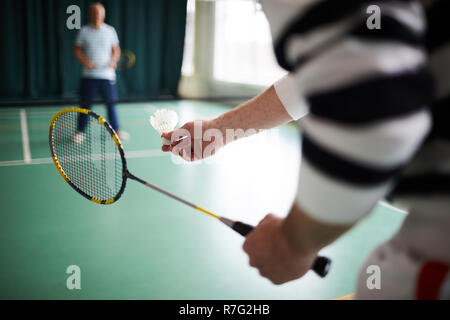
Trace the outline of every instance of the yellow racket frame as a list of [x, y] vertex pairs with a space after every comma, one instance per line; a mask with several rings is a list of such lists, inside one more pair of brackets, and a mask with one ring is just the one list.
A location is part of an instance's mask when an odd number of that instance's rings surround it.
[[123, 164], [123, 175], [125, 175], [126, 165], [123, 149], [123, 146], [117, 134], [110, 126], [105, 119], [90, 110], [83, 108], [68, 108], [60, 111], [55, 114], [52, 118], [49, 125], [49, 143], [52, 159], [54, 164], [58, 171], [65, 181], [79, 193], [85, 197], [93, 202], [100, 204], [111, 204], [115, 202], [120, 196], [122, 194], [125, 187], [125, 183], [126, 179], [124, 179], [121, 189], [117, 195], [109, 199], [103, 200], [91, 197], [81, 190], [72, 182], [68, 176], [64, 171], [55, 153], [53, 142], [53, 131], [56, 122], [59, 117], [65, 113], [74, 112], [92, 116], [98, 120], [100, 124], [106, 127], [106, 128], [111, 135], [121, 155]]

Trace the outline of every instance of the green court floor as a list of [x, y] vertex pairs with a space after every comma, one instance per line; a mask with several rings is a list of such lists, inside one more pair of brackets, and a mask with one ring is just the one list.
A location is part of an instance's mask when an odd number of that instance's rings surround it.
[[[121, 199], [113, 205], [103, 206], [88, 201], [73, 191], [60, 176], [49, 158], [48, 137], [48, 124], [57, 107], [33, 108], [9, 108], [0, 110], [0, 188], [1, 194], [0, 235], [0, 298], [5, 299], [332, 299], [354, 292], [356, 276], [363, 261], [373, 247], [391, 236], [402, 222], [405, 214], [382, 205], [337, 242], [322, 251], [334, 260], [330, 274], [323, 280], [310, 272], [302, 279], [280, 286], [273, 285], [248, 264], [247, 257], [242, 250], [243, 238], [218, 222], [130, 180]], [[188, 164], [160, 151], [160, 138], [148, 123], [148, 117], [158, 108], [170, 108], [178, 112], [182, 123], [193, 119], [212, 118], [228, 110], [224, 105], [195, 101], [120, 104], [119, 111], [122, 128], [131, 133], [131, 140], [124, 143], [129, 169], [132, 173], [218, 214], [255, 224], [269, 212], [285, 216], [295, 195], [300, 157], [300, 134], [293, 125], [284, 126], [231, 144], [208, 161]], [[81, 290], [66, 289], [66, 268], [75, 264], [81, 268]], [[30, 160], [24, 161], [24, 139], [29, 141]], [[96, 106], [93, 111], [105, 116], [104, 106]]]

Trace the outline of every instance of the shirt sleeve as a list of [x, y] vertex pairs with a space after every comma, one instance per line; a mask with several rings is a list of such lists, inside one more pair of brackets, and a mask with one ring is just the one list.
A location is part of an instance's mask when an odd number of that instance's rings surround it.
[[114, 46], [119, 44], [119, 39], [116, 31], [115, 28], [111, 27], [111, 33], [112, 41], [112, 45]]
[[83, 28], [81, 28], [78, 33], [76, 37], [75, 44], [75, 45], [80, 46], [84, 46], [85, 42], [85, 33]]
[[275, 83], [274, 87], [278, 97], [286, 110], [293, 120], [296, 121], [301, 118], [305, 116], [308, 112], [308, 108], [307, 103], [303, 96], [297, 88], [295, 81], [295, 76], [288, 74], [282, 78]]
[[353, 223], [371, 211], [375, 206], [391, 189], [399, 174], [420, 146], [430, 127], [430, 118], [427, 106], [431, 99], [433, 90], [423, 48], [423, 39], [425, 24], [421, 7], [417, 1], [404, 1], [380, 3], [381, 29], [369, 28], [368, 12], [376, 9], [367, 7], [364, 1], [353, 1], [317, 0], [301, 1], [263, 0], [263, 5], [271, 27], [277, 61], [290, 74], [275, 85], [276, 90], [286, 109], [293, 118], [299, 117], [301, 108], [295, 108], [303, 98], [309, 114], [299, 121], [302, 132], [302, 159], [296, 204], [315, 220], [330, 224], [345, 225]]

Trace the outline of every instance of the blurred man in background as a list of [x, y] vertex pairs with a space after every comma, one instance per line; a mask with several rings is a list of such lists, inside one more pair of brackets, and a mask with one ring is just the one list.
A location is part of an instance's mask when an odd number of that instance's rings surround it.
[[[105, 17], [105, 7], [100, 3], [94, 3], [89, 8], [89, 12], [90, 24], [82, 27], [77, 36], [74, 51], [75, 56], [83, 66], [82, 78], [80, 88], [80, 107], [90, 109], [93, 102], [99, 90], [106, 103], [109, 122], [122, 140], [129, 140], [129, 134], [119, 128], [116, 105], [118, 98], [118, 94], [116, 86], [116, 75], [115, 70], [121, 54], [118, 37], [114, 27], [104, 23]], [[78, 124], [78, 131], [74, 137], [74, 142], [82, 142], [84, 138], [84, 130], [87, 123], [87, 117], [80, 116]]]

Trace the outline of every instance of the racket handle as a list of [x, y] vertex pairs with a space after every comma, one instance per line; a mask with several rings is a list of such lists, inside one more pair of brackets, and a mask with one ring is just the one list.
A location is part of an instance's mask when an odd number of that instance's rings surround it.
[[[330, 268], [331, 262], [332, 261], [328, 258], [323, 256], [317, 256], [316, 260], [311, 268], [316, 274], [323, 278], [327, 275]], [[240, 234], [245, 237], [252, 231], [254, 227], [250, 225], [246, 224], [242, 222], [237, 221], [232, 224], [231, 228]]]
[[318, 275], [323, 278], [328, 274], [331, 265], [331, 261], [328, 257], [322, 256], [317, 256], [315, 261], [311, 269]]
[[248, 224], [246, 224], [242, 222], [237, 221], [233, 223], [232, 228], [234, 230], [240, 234], [245, 237], [252, 231], [254, 227]]

